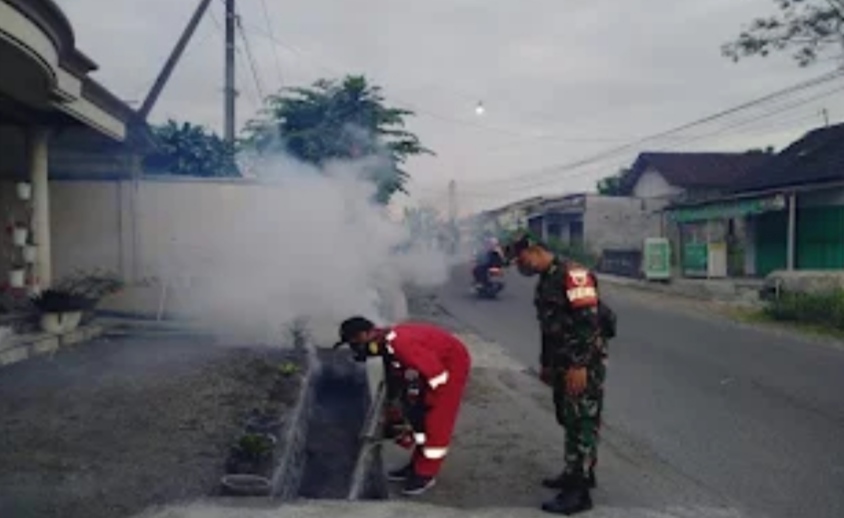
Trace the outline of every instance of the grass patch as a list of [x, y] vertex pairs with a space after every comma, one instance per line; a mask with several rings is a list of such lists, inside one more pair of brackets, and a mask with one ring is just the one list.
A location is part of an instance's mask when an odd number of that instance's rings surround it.
[[827, 292], [814, 294], [800, 293], [783, 293], [776, 299], [769, 301], [762, 309], [752, 308], [732, 308], [729, 312], [730, 316], [739, 321], [752, 324], [773, 324], [798, 330], [809, 334], [839, 338], [844, 338], [844, 290], [832, 290]]

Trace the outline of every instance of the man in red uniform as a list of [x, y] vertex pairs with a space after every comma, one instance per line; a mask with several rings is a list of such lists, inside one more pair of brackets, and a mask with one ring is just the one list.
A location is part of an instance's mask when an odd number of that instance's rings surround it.
[[466, 347], [456, 337], [434, 325], [422, 323], [404, 323], [388, 328], [378, 328], [370, 321], [362, 317], [353, 317], [343, 322], [340, 327], [340, 342], [349, 344], [358, 360], [373, 356], [387, 356], [407, 371], [416, 371], [424, 388], [424, 405], [423, 430], [415, 430], [416, 445], [410, 463], [403, 468], [389, 473], [391, 480], [404, 482], [403, 493], [407, 495], [419, 495], [432, 487], [446, 455], [457, 418], [463, 392], [469, 376], [471, 361]]

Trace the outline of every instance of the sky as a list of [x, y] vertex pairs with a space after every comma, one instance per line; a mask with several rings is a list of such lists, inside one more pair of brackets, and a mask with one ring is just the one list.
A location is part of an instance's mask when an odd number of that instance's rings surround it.
[[[418, 112], [407, 124], [437, 156], [413, 159], [409, 164], [411, 198], [399, 200], [399, 205], [427, 204], [446, 209], [449, 180], [455, 180], [459, 213], [466, 214], [528, 197], [594, 190], [596, 181], [631, 163], [640, 151], [741, 151], [758, 147], [781, 147], [824, 122], [823, 109], [830, 123], [844, 122], [844, 93], [835, 82], [669, 138], [651, 141], [583, 167], [567, 167], [583, 159], [743, 103], [831, 71], [841, 62], [829, 57], [811, 68], [800, 68], [788, 55], [749, 59], [736, 64], [722, 56], [719, 49], [756, 16], [774, 13], [774, 0], [272, 0], [236, 0], [245, 38], [237, 38], [238, 128], [260, 109], [260, 98], [283, 87], [307, 85], [320, 78], [362, 73], [380, 87], [391, 104]], [[199, 0], [60, 0], [60, 4], [75, 27], [78, 47], [101, 66], [94, 76], [122, 99], [139, 106]], [[151, 115], [153, 123], [171, 118], [204, 124], [222, 133], [223, 105], [223, 0], [214, 0]], [[481, 116], [475, 112], [479, 102], [486, 108]], [[254, 56], [255, 75], [246, 57]]]

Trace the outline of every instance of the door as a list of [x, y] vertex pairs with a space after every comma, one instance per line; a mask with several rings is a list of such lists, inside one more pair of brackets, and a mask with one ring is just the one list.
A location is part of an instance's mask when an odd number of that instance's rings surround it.
[[756, 220], [756, 274], [761, 277], [765, 277], [774, 270], [786, 269], [787, 265], [787, 213], [783, 211], [760, 214]]

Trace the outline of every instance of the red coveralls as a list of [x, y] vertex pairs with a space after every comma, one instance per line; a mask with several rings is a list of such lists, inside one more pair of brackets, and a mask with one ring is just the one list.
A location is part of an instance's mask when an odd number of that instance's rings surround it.
[[404, 368], [416, 370], [426, 383], [425, 401], [427, 408], [424, 421], [425, 431], [414, 435], [417, 445], [413, 454], [413, 469], [420, 476], [433, 477], [437, 474], [447, 453], [457, 417], [464, 388], [468, 380], [471, 364], [470, 356], [464, 345], [456, 338], [447, 332], [433, 325], [421, 323], [402, 323], [391, 328], [385, 336], [387, 350]]

